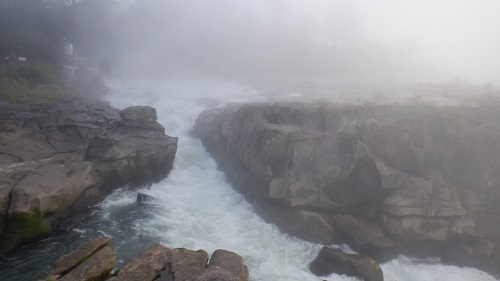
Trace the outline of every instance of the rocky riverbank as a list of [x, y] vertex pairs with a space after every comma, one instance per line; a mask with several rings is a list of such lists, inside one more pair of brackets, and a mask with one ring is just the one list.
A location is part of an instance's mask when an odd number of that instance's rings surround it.
[[126, 185], [143, 185], [162, 180], [171, 170], [177, 147], [177, 138], [165, 135], [164, 128], [157, 121], [155, 108], [138, 106], [119, 111], [100, 101], [90, 101], [77, 99], [60, 101], [45, 105], [0, 103], [0, 231], [1, 251], [5, 252], [21, 245], [45, 236], [65, 218], [95, 202], [111, 192], [114, 188]]
[[437, 107], [423, 104], [401, 105], [338, 105], [322, 103], [309, 103], [247, 104], [206, 111], [198, 117], [193, 134], [201, 138], [204, 145], [239, 190], [256, 206], [259, 213], [285, 231], [307, 240], [328, 245], [332, 243], [346, 243], [359, 252], [381, 261], [395, 257], [399, 253], [420, 257], [440, 257], [443, 262], [474, 267], [499, 275], [500, 258], [500, 210], [497, 203], [500, 198], [500, 116], [495, 108], [461, 107]]
[[170, 249], [159, 244], [152, 245], [122, 267], [112, 273], [116, 260], [116, 253], [108, 237], [99, 237], [81, 244], [78, 248], [53, 262], [46, 280], [84, 280], [137, 281], [167, 280], [174, 281], [186, 280], [201, 281], [217, 280], [222, 281], [249, 281], [248, 269], [242, 257], [235, 253], [221, 249], [214, 251], [209, 260], [208, 253], [203, 250], [194, 251], [183, 248]]

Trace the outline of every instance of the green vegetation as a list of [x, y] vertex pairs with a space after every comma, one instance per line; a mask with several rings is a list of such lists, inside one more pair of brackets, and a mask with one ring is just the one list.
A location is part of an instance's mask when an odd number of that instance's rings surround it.
[[2, 64], [5, 78], [0, 78], [0, 99], [15, 102], [39, 103], [46, 102], [51, 102], [65, 96], [62, 84], [62, 72], [60, 68], [55, 66], [40, 64], [18, 63], [20, 64]]
[[8, 215], [8, 228], [4, 235], [4, 243], [11, 246], [15, 246], [29, 242], [30, 242], [49, 233], [49, 228], [44, 219], [44, 213], [39, 210], [34, 211], [26, 213], [16, 213]]

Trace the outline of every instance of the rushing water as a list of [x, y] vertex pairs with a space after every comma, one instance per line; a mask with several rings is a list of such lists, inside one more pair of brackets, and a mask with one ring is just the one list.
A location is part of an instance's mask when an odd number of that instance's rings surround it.
[[[0, 262], [0, 280], [35, 280], [44, 277], [50, 261], [67, 252], [77, 244], [89, 238], [104, 235], [111, 237], [118, 251], [118, 259], [120, 264], [130, 259], [152, 243], [159, 242], [168, 247], [183, 247], [191, 249], [203, 249], [210, 253], [219, 248], [235, 251], [242, 256], [249, 268], [251, 280], [358, 280], [353, 278], [334, 274], [326, 278], [316, 277], [308, 271], [307, 264], [315, 258], [322, 246], [282, 234], [274, 225], [265, 222], [255, 214], [250, 204], [230, 186], [222, 172], [218, 170], [215, 162], [204, 149], [200, 141], [191, 137], [189, 133], [198, 114], [205, 109], [230, 102], [255, 101], [266, 100], [257, 91], [243, 87], [237, 84], [212, 81], [198, 82], [173, 82], [157, 84], [142, 84], [116, 81], [110, 84], [114, 92], [108, 97], [115, 107], [122, 108], [133, 105], [150, 105], [156, 107], [160, 123], [165, 126], [167, 134], [179, 137], [178, 148], [173, 169], [165, 180], [139, 191], [157, 198], [146, 204], [136, 204], [135, 199], [138, 190], [125, 188], [116, 191], [95, 207], [90, 215], [69, 230], [15, 251], [8, 262]], [[496, 279], [478, 270], [451, 266], [420, 264], [409, 259], [402, 257], [382, 265], [386, 281], [436, 281], [449, 280], [462, 281], [477, 280], [492, 281]]]

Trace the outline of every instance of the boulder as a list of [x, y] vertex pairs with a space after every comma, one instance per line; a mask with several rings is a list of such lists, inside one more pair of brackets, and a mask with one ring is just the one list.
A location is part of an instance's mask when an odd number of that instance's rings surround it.
[[156, 109], [152, 107], [148, 106], [134, 106], [125, 109], [120, 112], [120, 115], [123, 121], [123, 123], [126, 127], [139, 128], [143, 128], [152, 129], [159, 132], [164, 133], [165, 130], [163, 126], [157, 122], [156, 123], [157, 118]]
[[206, 251], [200, 250], [194, 251], [183, 248], [177, 248], [172, 251], [171, 270], [174, 280], [190, 280], [201, 274], [207, 265], [208, 259], [208, 255]]
[[112, 245], [108, 245], [103, 248], [86, 260], [72, 271], [56, 280], [67, 281], [80, 280], [84, 281], [103, 280], [107, 279], [115, 265], [116, 258], [116, 254], [115, 250]]
[[142, 252], [135, 258], [120, 269], [117, 274], [118, 280], [129, 281], [141, 280], [146, 281], [154, 280], [168, 265], [171, 261], [173, 251], [159, 244], [155, 244]]
[[368, 222], [360, 217], [352, 215], [332, 215], [332, 224], [342, 237], [340, 240], [347, 241], [352, 248], [359, 252], [366, 253], [370, 253], [389, 248], [394, 247], [394, 242], [386, 236], [380, 228], [376, 224]]
[[136, 202], [139, 203], [144, 203], [149, 202], [154, 200], [155, 198], [149, 195], [142, 193], [138, 193], [136, 198]]
[[[199, 280], [212, 280], [209, 278], [216, 278], [214, 277], [207, 278], [210, 276], [223, 275], [227, 275], [224, 270], [231, 276], [236, 280], [245, 281], [249, 281], [249, 274], [248, 269], [244, 262], [243, 258], [236, 253], [221, 249], [217, 249], [212, 255], [207, 269], [212, 273], [202, 274], [206, 276]], [[214, 269], [212, 268], [217, 267]]]
[[236, 277], [227, 270], [218, 266], [211, 266], [206, 269], [199, 275], [192, 279], [194, 281], [234, 281], [249, 280], [247, 279], [240, 279]]
[[49, 271], [47, 280], [86, 280], [90, 281], [97, 280], [104, 280], [108, 278], [111, 271], [114, 267], [116, 259], [116, 253], [112, 245], [109, 243], [110, 239], [106, 237], [95, 238], [80, 245], [78, 248], [54, 261]]
[[115, 253], [108, 237], [100, 237], [88, 241], [80, 245], [76, 249], [53, 262], [46, 280], [84, 280], [149, 281], [157, 280], [166, 281], [182, 281], [186, 280], [201, 281], [249, 281], [248, 267], [244, 264], [243, 258], [236, 253], [221, 249], [216, 250], [213, 254], [207, 267], [208, 255], [204, 250], [193, 251], [183, 248], [169, 249], [157, 243], [152, 245], [126, 264], [111, 276], [110, 271], [114, 268], [115, 258]]
[[76, 249], [54, 261], [51, 266], [48, 274], [49, 278], [57, 279], [58, 278], [65, 275], [80, 265], [84, 261], [109, 244], [111, 238], [105, 237], [99, 237], [85, 242], [77, 247]]
[[369, 257], [357, 254], [348, 254], [339, 249], [334, 249], [327, 247], [323, 247], [316, 258], [309, 266], [311, 272], [318, 276], [326, 276], [335, 273], [337, 274], [358, 277], [365, 281], [384, 281], [383, 272], [376, 262]]

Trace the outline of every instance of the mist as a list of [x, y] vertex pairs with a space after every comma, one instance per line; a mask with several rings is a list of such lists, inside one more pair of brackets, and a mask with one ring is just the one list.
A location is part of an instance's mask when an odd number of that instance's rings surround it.
[[310, 1], [288, 0], [218, 0], [212, 1], [190, 0], [137, 0], [119, 2], [119, 11], [116, 15], [103, 58], [111, 62], [113, 75], [142, 77], [184, 75], [211, 77], [262, 79], [318, 79], [345, 82], [441, 82], [460, 79], [471, 83], [500, 83], [496, 73], [500, 72], [500, 56], [496, 55], [496, 50], [500, 49], [500, 20], [496, 13], [500, 8], [500, 2], [493, 0], [473, 1], [461, 0], [425, 1], [365, 0], [314, 0]]

